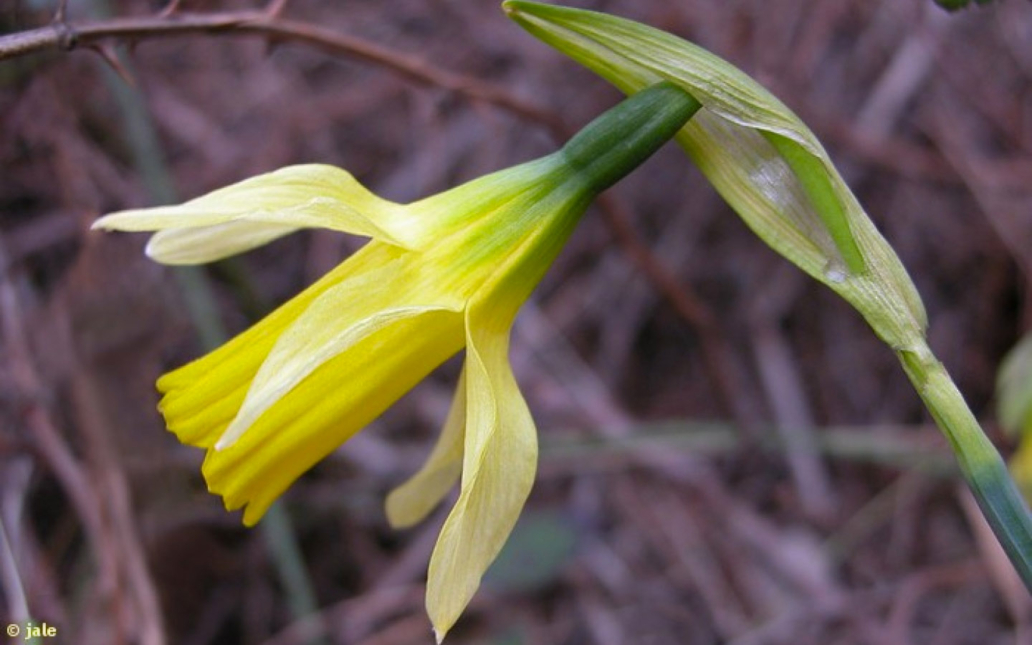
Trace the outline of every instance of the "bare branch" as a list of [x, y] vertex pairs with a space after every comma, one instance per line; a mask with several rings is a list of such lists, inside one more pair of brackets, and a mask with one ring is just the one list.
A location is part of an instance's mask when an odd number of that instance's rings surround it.
[[[516, 96], [502, 88], [471, 77], [435, 67], [416, 57], [397, 52], [352, 35], [342, 34], [313, 24], [281, 18], [264, 10], [196, 14], [166, 13], [174, 4], [157, 16], [119, 18], [100, 21], [87, 21], [53, 24], [41, 28], [0, 37], [0, 60], [51, 50], [69, 51], [110, 41], [134, 41], [197, 34], [259, 35], [283, 41], [299, 42], [330, 53], [347, 55], [381, 65], [417, 82], [450, 90], [476, 100], [495, 105], [524, 118], [545, 125], [554, 134], [558, 135], [564, 131], [554, 114]], [[272, 2], [268, 11], [279, 11], [284, 3]]]
[[136, 87], [136, 83], [131, 73], [118, 57], [111, 44], [101, 44], [88, 47], [100, 56], [104, 61], [125, 83], [131, 87]]

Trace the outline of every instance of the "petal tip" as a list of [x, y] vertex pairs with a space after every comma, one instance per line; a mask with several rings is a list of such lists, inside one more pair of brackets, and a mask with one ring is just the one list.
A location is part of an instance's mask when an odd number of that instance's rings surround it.
[[220, 452], [230, 448], [234, 445], [239, 437], [239, 433], [230, 433], [231, 428], [228, 428], [223, 434], [213, 445], [212, 448], [215, 452]]

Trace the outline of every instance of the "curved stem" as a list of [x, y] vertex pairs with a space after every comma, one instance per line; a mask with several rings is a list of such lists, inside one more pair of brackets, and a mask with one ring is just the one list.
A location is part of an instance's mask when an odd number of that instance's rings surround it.
[[1027, 588], [1032, 589], [1032, 516], [998, 452], [986, 436], [944, 367], [926, 345], [922, 344], [915, 349], [897, 352], [906, 373], [938, 425], [949, 441], [957, 458], [963, 475], [989, 524]]

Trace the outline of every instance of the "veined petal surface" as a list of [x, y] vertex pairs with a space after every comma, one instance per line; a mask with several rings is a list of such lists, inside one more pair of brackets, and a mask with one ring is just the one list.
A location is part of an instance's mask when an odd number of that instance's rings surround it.
[[369, 262], [374, 264], [389, 251], [390, 246], [369, 244], [353, 256], [354, 262], [340, 265], [251, 327], [211, 352], [162, 376], [157, 383], [157, 388], [164, 396], [158, 406], [169, 428], [183, 443], [203, 448], [211, 448], [235, 415], [252, 379], [279, 336], [308, 306], [313, 300]]
[[441, 363], [460, 350], [463, 344], [462, 314], [440, 310], [400, 319], [362, 339], [320, 366], [266, 410], [231, 446], [220, 450], [209, 449], [202, 470], [211, 491], [223, 496], [227, 508], [231, 510], [245, 505], [244, 524], [253, 525], [277, 497], [299, 476], [372, 421]]
[[442, 529], [430, 561], [427, 586], [427, 609], [439, 643], [455, 623], [479, 586], [483, 575], [506, 541], [530, 492], [536, 471], [537, 455], [536, 430], [528, 408], [518, 388], [508, 360], [508, 327], [486, 324], [489, 313], [472, 308], [467, 313], [466, 393], [467, 405], [461, 492]]
[[[325, 228], [374, 238], [405, 248], [416, 248], [423, 232], [421, 223], [410, 218], [404, 207], [379, 198], [357, 182], [351, 174], [337, 167], [321, 164], [308, 164], [287, 167], [242, 181], [178, 205], [121, 211], [101, 218], [93, 224], [93, 228], [128, 231], [153, 231], [201, 229], [199, 235], [178, 241], [175, 234], [167, 234], [151, 247], [152, 258], [164, 259], [163, 251], [181, 248], [189, 241], [202, 247], [196, 253], [206, 261], [247, 249], [300, 228]], [[255, 227], [253, 236], [246, 235], [250, 225]]]
[[250, 388], [236, 417], [214, 447], [220, 451], [232, 445], [259, 416], [319, 367], [364, 339], [407, 318], [413, 318], [436, 312], [461, 313], [463, 302], [448, 301], [443, 295], [437, 303], [406, 302], [405, 285], [398, 280], [404, 275], [399, 260], [355, 277], [332, 287], [315, 299], [281, 335], [256, 374]]
[[526, 217], [532, 218], [544, 212], [565, 212], [565, 217], [546, 218], [513, 248], [465, 308], [466, 327], [466, 426], [464, 438], [460, 495], [444, 525], [430, 561], [427, 592], [427, 610], [439, 642], [451, 628], [479, 586], [481, 578], [508, 538], [533, 484], [537, 459], [536, 429], [525, 400], [519, 390], [508, 359], [509, 336], [514, 317], [566, 241], [586, 203], [578, 192], [557, 190], [527, 207]]
[[146, 255], [156, 262], [168, 265], [195, 265], [217, 261], [264, 245], [286, 235], [298, 231], [299, 227], [248, 221], [234, 221], [214, 225], [185, 228], [172, 228], [160, 230], [152, 235], [145, 248]]

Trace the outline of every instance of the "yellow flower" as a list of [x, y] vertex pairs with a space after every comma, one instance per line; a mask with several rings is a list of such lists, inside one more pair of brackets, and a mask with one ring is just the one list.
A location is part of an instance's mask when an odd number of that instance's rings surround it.
[[228, 509], [244, 508], [243, 522], [252, 526], [295, 479], [379, 415], [438, 365], [465, 347], [465, 365], [442, 433], [424, 468], [387, 498], [387, 515], [393, 525], [408, 526], [424, 518], [461, 476], [460, 495], [443, 527], [428, 570], [427, 609], [439, 639], [454, 624], [510, 532], [533, 484], [537, 458], [536, 429], [507, 359], [509, 332], [518, 309], [554, 259], [592, 198], [643, 161], [677, 131], [699, 107], [692, 97], [670, 84], [658, 84], [639, 93], [595, 120], [558, 152], [405, 206], [378, 198], [342, 169], [324, 165], [292, 166], [224, 188], [181, 205], [119, 212], [96, 221], [95, 228], [128, 231], [156, 231], [146, 249], [156, 261], [173, 264], [208, 262], [240, 252], [305, 227], [320, 227], [372, 237], [368, 244], [312, 286], [248, 330], [207, 355], [160, 378], [161, 410], [169, 428], [182, 442], [207, 449], [202, 471], [211, 491], [222, 496]]

